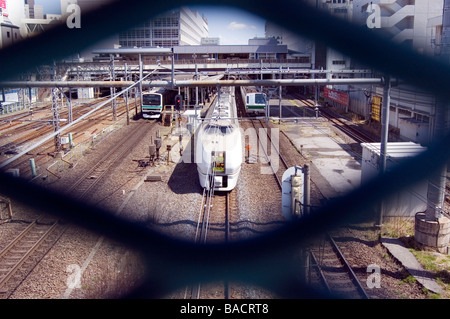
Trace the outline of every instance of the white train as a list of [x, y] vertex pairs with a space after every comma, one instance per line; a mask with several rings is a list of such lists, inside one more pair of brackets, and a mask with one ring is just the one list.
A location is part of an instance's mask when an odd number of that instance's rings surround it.
[[202, 187], [208, 190], [212, 187], [218, 191], [230, 191], [236, 186], [240, 172], [243, 154], [242, 143], [242, 135], [238, 124], [236, 106], [234, 91], [234, 87], [221, 88], [218, 96], [215, 101], [206, 114], [204, 122], [200, 127], [197, 134], [197, 167], [200, 183]]
[[260, 114], [264, 115], [266, 106], [267, 97], [265, 93], [260, 92], [254, 87], [247, 87], [241, 86], [241, 93], [244, 105], [245, 105], [246, 113], [253, 113]]

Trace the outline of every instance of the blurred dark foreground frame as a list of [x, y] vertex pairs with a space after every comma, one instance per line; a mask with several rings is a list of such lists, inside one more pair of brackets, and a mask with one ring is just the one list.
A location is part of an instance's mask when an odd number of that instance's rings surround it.
[[[363, 214], [368, 206], [377, 204], [391, 192], [428, 178], [450, 159], [450, 134], [434, 141], [424, 153], [355, 190], [346, 196], [332, 201], [315, 214], [291, 224], [280, 230], [259, 238], [236, 243], [196, 245], [164, 236], [135, 223], [94, 207], [89, 206], [60, 194], [4, 174], [0, 174], [0, 193], [64, 219], [81, 225], [140, 251], [146, 259], [148, 271], [141, 285], [125, 298], [157, 298], [189, 283], [225, 280], [249, 282], [269, 289], [286, 298], [333, 298], [333, 296], [319, 294], [298, 280], [299, 264], [292, 256], [301, 248], [303, 243], [332, 228]], [[221, 3], [248, 11], [272, 21], [300, 35], [315, 39], [346, 54], [386, 75], [430, 91], [447, 102], [450, 96], [450, 68], [447, 62], [421, 55], [406, 48], [392, 43], [382, 35], [338, 19], [299, 1], [280, 0], [276, 2], [266, 0], [252, 1], [229, 0]], [[117, 33], [174, 8], [190, 5], [215, 5], [214, 1], [176, 0], [158, 1], [119, 0], [92, 12], [81, 12], [81, 28], [70, 29], [64, 23], [44, 33], [21, 42], [0, 51], [0, 81], [13, 80], [18, 75], [40, 65], [72, 55], [108, 36]], [[275, 5], [282, 10], [274, 10]]]

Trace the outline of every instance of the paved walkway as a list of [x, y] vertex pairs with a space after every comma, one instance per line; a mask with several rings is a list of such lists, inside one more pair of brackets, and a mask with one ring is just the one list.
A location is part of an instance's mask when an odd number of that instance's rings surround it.
[[403, 243], [399, 239], [391, 238], [382, 238], [382, 243], [397, 260], [405, 267], [407, 271], [419, 281], [425, 288], [434, 293], [443, 293], [442, 289], [437, 282], [433, 279], [431, 274], [426, 270], [422, 266], [415, 257]]

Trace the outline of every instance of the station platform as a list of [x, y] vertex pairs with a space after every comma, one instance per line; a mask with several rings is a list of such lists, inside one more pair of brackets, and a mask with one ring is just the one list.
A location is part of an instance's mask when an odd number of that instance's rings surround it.
[[361, 180], [361, 155], [353, 151], [346, 142], [333, 132], [325, 119], [318, 119], [312, 118], [299, 121], [294, 124], [285, 124], [281, 129], [306, 159], [310, 161], [314, 176], [312, 178], [323, 195], [327, 199], [341, 196], [360, 186]]

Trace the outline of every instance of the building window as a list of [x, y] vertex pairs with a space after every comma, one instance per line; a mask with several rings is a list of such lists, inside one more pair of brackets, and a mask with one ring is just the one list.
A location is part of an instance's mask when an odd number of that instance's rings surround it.
[[398, 108], [398, 114], [401, 115], [405, 116], [406, 117], [411, 118], [412, 115], [410, 111], [404, 109]]
[[7, 38], [10, 38], [10, 33], [11, 32], [7, 31]]
[[347, 13], [347, 9], [345, 8], [335, 8], [334, 11], [334, 13], [338, 14], [341, 13], [345, 14]]
[[418, 121], [425, 123], [429, 123], [429, 118], [428, 116], [416, 113], [415, 114], [415, 119]]
[[345, 65], [346, 63], [346, 61], [344, 60], [333, 60], [332, 63], [334, 65]]

